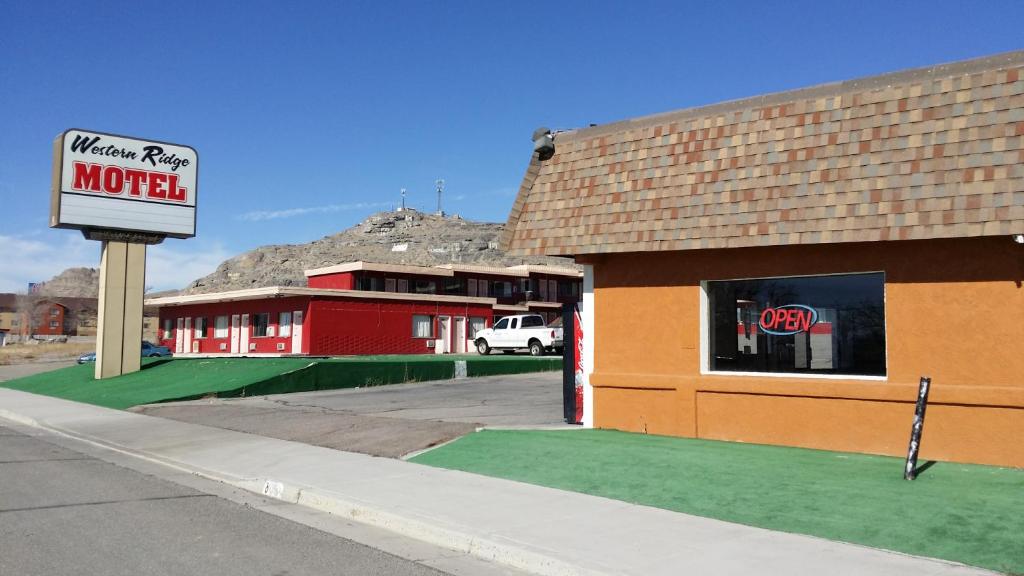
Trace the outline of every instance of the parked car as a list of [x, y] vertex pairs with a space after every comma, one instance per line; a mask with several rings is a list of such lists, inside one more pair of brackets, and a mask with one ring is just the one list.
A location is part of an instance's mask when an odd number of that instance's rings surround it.
[[[158, 346], [146, 341], [142, 341], [141, 352], [141, 357], [171, 357], [172, 355], [170, 349], [164, 346]], [[92, 352], [81, 355], [76, 362], [82, 364], [90, 362], [95, 362], [96, 358], [96, 352]]]
[[543, 317], [539, 315], [516, 315], [502, 318], [495, 323], [493, 327], [479, 331], [474, 342], [479, 354], [486, 355], [492, 350], [500, 350], [509, 354], [520, 349], [528, 349], [532, 356], [540, 356], [547, 352], [561, 353], [563, 346], [563, 331], [561, 327], [554, 327], [546, 326]]

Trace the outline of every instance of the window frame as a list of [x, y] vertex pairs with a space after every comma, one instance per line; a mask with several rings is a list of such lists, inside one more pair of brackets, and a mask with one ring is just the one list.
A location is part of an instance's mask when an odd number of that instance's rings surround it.
[[749, 277], [716, 278], [700, 281], [699, 301], [700, 335], [699, 349], [700, 355], [700, 375], [718, 377], [725, 376], [810, 379], [829, 380], [853, 380], [887, 382], [890, 371], [889, 362], [890, 358], [887, 311], [882, 325], [885, 336], [885, 376], [838, 374], [820, 374], [801, 372], [714, 371], [710, 369], [710, 331], [708, 289], [708, 282], [721, 282], [825, 277], [830, 276], [844, 276], [868, 274], [882, 274], [882, 299], [884, 310], [888, 309], [887, 294], [887, 278], [884, 270], [862, 270], [816, 274], [801, 274]]
[[[282, 311], [278, 313], [277, 326], [278, 324], [277, 336], [283, 338], [290, 338], [292, 331], [292, 321], [293, 313], [290, 311]], [[283, 322], [285, 315], [287, 315], [287, 322]]]
[[[269, 313], [253, 313], [250, 318], [250, 336], [253, 338], [265, 338], [270, 337], [270, 317]], [[257, 334], [257, 328], [260, 324], [256, 320], [263, 316], [265, 320], [263, 323], [263, 334]]]
[[[193, 327], [193, 339], [204, 339], [208, 338], [209, 328], [208, 317], [203, 316], [193, 318], [192, 329]], [[202, 326], [202, 330], [200, 330], [200, 323]]]
[[[486, 317], [480, 316], [470, 316], [467, 321], [467, 329], [469, 333], [469, 338], [475, 340], [478, 333], [483, 330], [487, 328], [487, 321]], [[475, 321], [479, 321], [480, 327], [475, 330], [473, 326]]]
[[[412, 314], [411, 322], [412, 322], [411, 326], [412, 330], [411, 334], [413, 339], [422, 340], [430, 340], [435, 338], [435, 316], [427, 314]], [[417, 336], [416, 334], [417, 318], [426, 318], [430, 329], [430, 334], [427, 336]]]
[[[230, 315], [218, 315], [214, 317], [214, 326], [213, 339], [225, 339], [229, 338], [230, 334]], [[218, 335], [220, 329], [218, 326], [218, 322], [222, 317], [224, 320], [223, 335]]]

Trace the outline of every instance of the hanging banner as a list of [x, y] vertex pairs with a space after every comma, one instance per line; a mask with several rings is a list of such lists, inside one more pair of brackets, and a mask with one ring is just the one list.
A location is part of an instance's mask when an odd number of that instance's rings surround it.
[[574, 328], [575, 364], [574, 368], [575, 382], [576, 421], [573, 423], [581, 424], [583, 419], [583, 389], [585, 380], [584, 361], [584, 350], [583, 325], [578, 308], [574, 312]]

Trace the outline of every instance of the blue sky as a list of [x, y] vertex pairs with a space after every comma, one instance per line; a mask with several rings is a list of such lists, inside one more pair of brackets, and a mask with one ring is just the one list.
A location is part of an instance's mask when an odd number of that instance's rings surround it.
[[73, 231], [47, 229], [52, 141], [63, 129], [77, 127], [192, 145], [200, 154], [198, 234], [190, 240], [169, 240], [149, 252], [148, 283], [158, 289], [177, 288], [210, 271], [223, 259], [262, 244], [306, 242], [336, 232], [400, 201], [399, 190], [406, 187], [410, 206], [435, 209], [434, 180], [446, 179], [445, 210], [475, 220], [504, 221], [531, 152], [530, 134], [535, 127], [571, 128], [725, 100], [1024, 48], [1019, 24], [1024, 18], [1024, 2], [615, 2], [211, 2], [49, 2], [9, 0], [0, 19], [0, 244], [6, 263], [0, 267], [0, 291], [23, 290], [27, 281], [44, 280], [68, 266], [99, 266], [99, 247]]

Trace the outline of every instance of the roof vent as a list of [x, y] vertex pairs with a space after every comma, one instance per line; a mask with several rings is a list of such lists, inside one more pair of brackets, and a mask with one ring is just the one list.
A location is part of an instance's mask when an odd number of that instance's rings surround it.
[[541, 127], [533, 132], [534, 151], [538, 154], [538, 160], [543, 161], [548, 160], [554, 155], [555, 149], [553, 136], [550, 129], [545, 127]]

